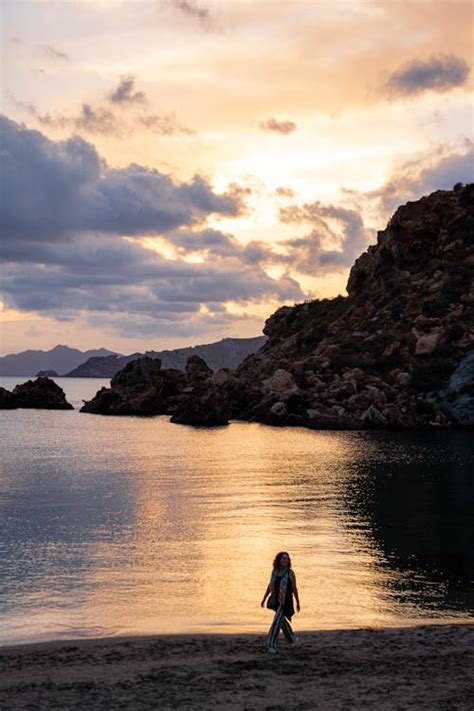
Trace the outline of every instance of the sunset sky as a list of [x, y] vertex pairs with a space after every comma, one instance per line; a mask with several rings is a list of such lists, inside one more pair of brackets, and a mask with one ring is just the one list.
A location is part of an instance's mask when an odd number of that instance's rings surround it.
[[473, 4], [466, 0], [2, 0], [2, 113], [0, 129], [3, 193], [1, 211], [3, 266], [1, 285], [2, 315], [1, 354], [28, 349], [48, 349], [60, 342], [83, 349], [103, 346], [125, 353], [209, 342], [228, 336], [260, 335], [264, 320], [282, 304], [345, 293], [348, 272], [355, 258], [372, 243], [398, 205], [434, 190], [473, 180]]

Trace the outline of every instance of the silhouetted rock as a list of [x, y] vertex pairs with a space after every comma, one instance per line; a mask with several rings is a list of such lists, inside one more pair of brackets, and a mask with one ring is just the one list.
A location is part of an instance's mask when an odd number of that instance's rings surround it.
[[143, 358], [129, 363], [111, 379], [111, 388], [102, 388], [91, 401], [85, 403], [80, 411], [94, 414], [115, 415], [133, 415], [148, 416], [165, 414], [170, 406], [170, 400], [180, 395], [186, 384], [185, 374], [181, 371], [174, 369], [162, 369], [160, 359]]
[[131, 361], [111, 379], [111, 387], [118, 387], [127, 388], [144, 385], [153, 385], [156, 381], [158, 377], [161, 377], [161, 360], [148, 357], [137, 360]]
[[175, 423], [206, 427], [227, 425], [231, 416], [231, 409], [230, 404], [224, 392], [209, 380], [197, 384], [191, 391], [189, 395], [176, 414], [172, 416], [171, 421]]
[[197, 384], [208, 379], [214, 373], [207, 365], [203, 358], [202, 358], [197, 355], [192, 355], [187, 360], [185, 372], [189, 385]]
[[48, 409], [63, 410], [70, 410], [74, 409], [72, 405], [66, 401], [65, 394], [63, 390], [52, 380], [45, 377], [39, 377], [35, 380], [30, 380], [25, 383], [16, 386], [13, 391], [13, 395], [16, 399], [17, 407], [22, 408]]
[[11, 392], [7, 390], [0, 386], [0, 410], [7, 409], [17, 409], [17, 400], [15, 395]]

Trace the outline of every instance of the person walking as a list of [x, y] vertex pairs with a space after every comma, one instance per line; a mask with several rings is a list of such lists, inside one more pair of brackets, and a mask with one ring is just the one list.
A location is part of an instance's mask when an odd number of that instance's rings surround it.
[[274, 617], [267, 638], [268, 653], [276, 653], [278, 633], [282, 630], [291, 647], [298, 646], [298, 639], [294, 634], [290, 624], [291, 619], [294, 614], [293, 594], [296, 600], [298, 613], [300, 610], [300, 606], [295, 574], [291, 567], [291, 560], [288, 552], [282, 551], [277, 554], [273, 563], [273, 568], [270, 580], [260, 606], [264, 607], [266, 599], [270, 596], [267, 603], [267, 607], [275, 611]]

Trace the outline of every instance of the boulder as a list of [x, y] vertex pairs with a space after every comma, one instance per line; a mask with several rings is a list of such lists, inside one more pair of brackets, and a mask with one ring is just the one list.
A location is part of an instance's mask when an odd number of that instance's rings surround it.
[[289, 395], [298, 391], [298, 388], [292, 374], [284, 369], [280, 368], [275, 371], [271, 377], [264, 380], [262, 384], [265, 391], [270, 392], [283, 393]]
[[373, 385], [368, 384], [366, 387], [366, 391], [369, 395], [371, 399], [371, 404], [380, 409], [386, 404], [387, 400], [386, 396], [383, 390]]
[[207, 379], [213, 375], [213, 371], [209, 368], [203, 358], [196, 355], [188, 357], [185, 369], [186, 377], [189, 383], [193, 385]]
[[357, 368], [352, 368], [345, 370], [342, 375], [342, 379], [347, 381], [358, 381], [366, 378], [366, 374], [364, 370]]
[[347, 405], [350, 409], [355, 411], [360, 410], [364, 410], [371, 406], [373, 402], [373, 397], [371, 393], [365, 388], [364, 390], [354, 395], [350, 396], [347, 400]]
[[440, 329], [436, 329], [426, 334], [419, 335], [416, 342], [415, 351], [415, 356], [430, 355], [435, 351], [437, 347], [441, 337], [441, 333]]
[[227, 425], [231, 416], [231, 406], [225, 392], [208, 379], [196, 385], [191, 393], [178, 408], [176, 413], [171, 418], [171, 422], [179, 424], [184, 424], [205, 427], [209, 427]]
[[287, 407], [285, 403], [281, 401], [277, 401], [277, 402], [273, 404], [268, 413], [263, 419], [263, 422], [266, 424], [283, 426], [287, 424], [288, 416], [288, 411]]
[[364, 423], [373, 426], [382, 427], [388, 424], [386, 417], [375, 407], [371, 404], [362, 414], [360, 418]]
[[389, 424], [393, 426], [403, 426], [403, 413], [397, 405], [393, 403], [389, 403], [382, 409], [382, 414]]
[[13, 391], [13, 395], [16, 399], [17, 407], [24, 408], [45, 409], [66, 410], [70, 410], [74, 409], [72, 405], [66, 401], [65, 394], [63, 390], [51, 379], [44, 377], [40, 377], [35, 380], [30, 380], [22, 384], [16, 386]]

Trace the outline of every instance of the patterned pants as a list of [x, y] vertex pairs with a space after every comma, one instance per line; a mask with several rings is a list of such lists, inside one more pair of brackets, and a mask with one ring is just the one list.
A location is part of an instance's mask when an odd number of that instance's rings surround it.
[[276, 648], [277, 644], [277, 640], [280, 629], [282, 630], [288, 642], [293, 643], [297, 640], [292, 630], [289, 620], [284, 615], [284, 611], [283, 606], [279, 606], [276, 612], [267, 637], [267, 644], [269, 648]]

